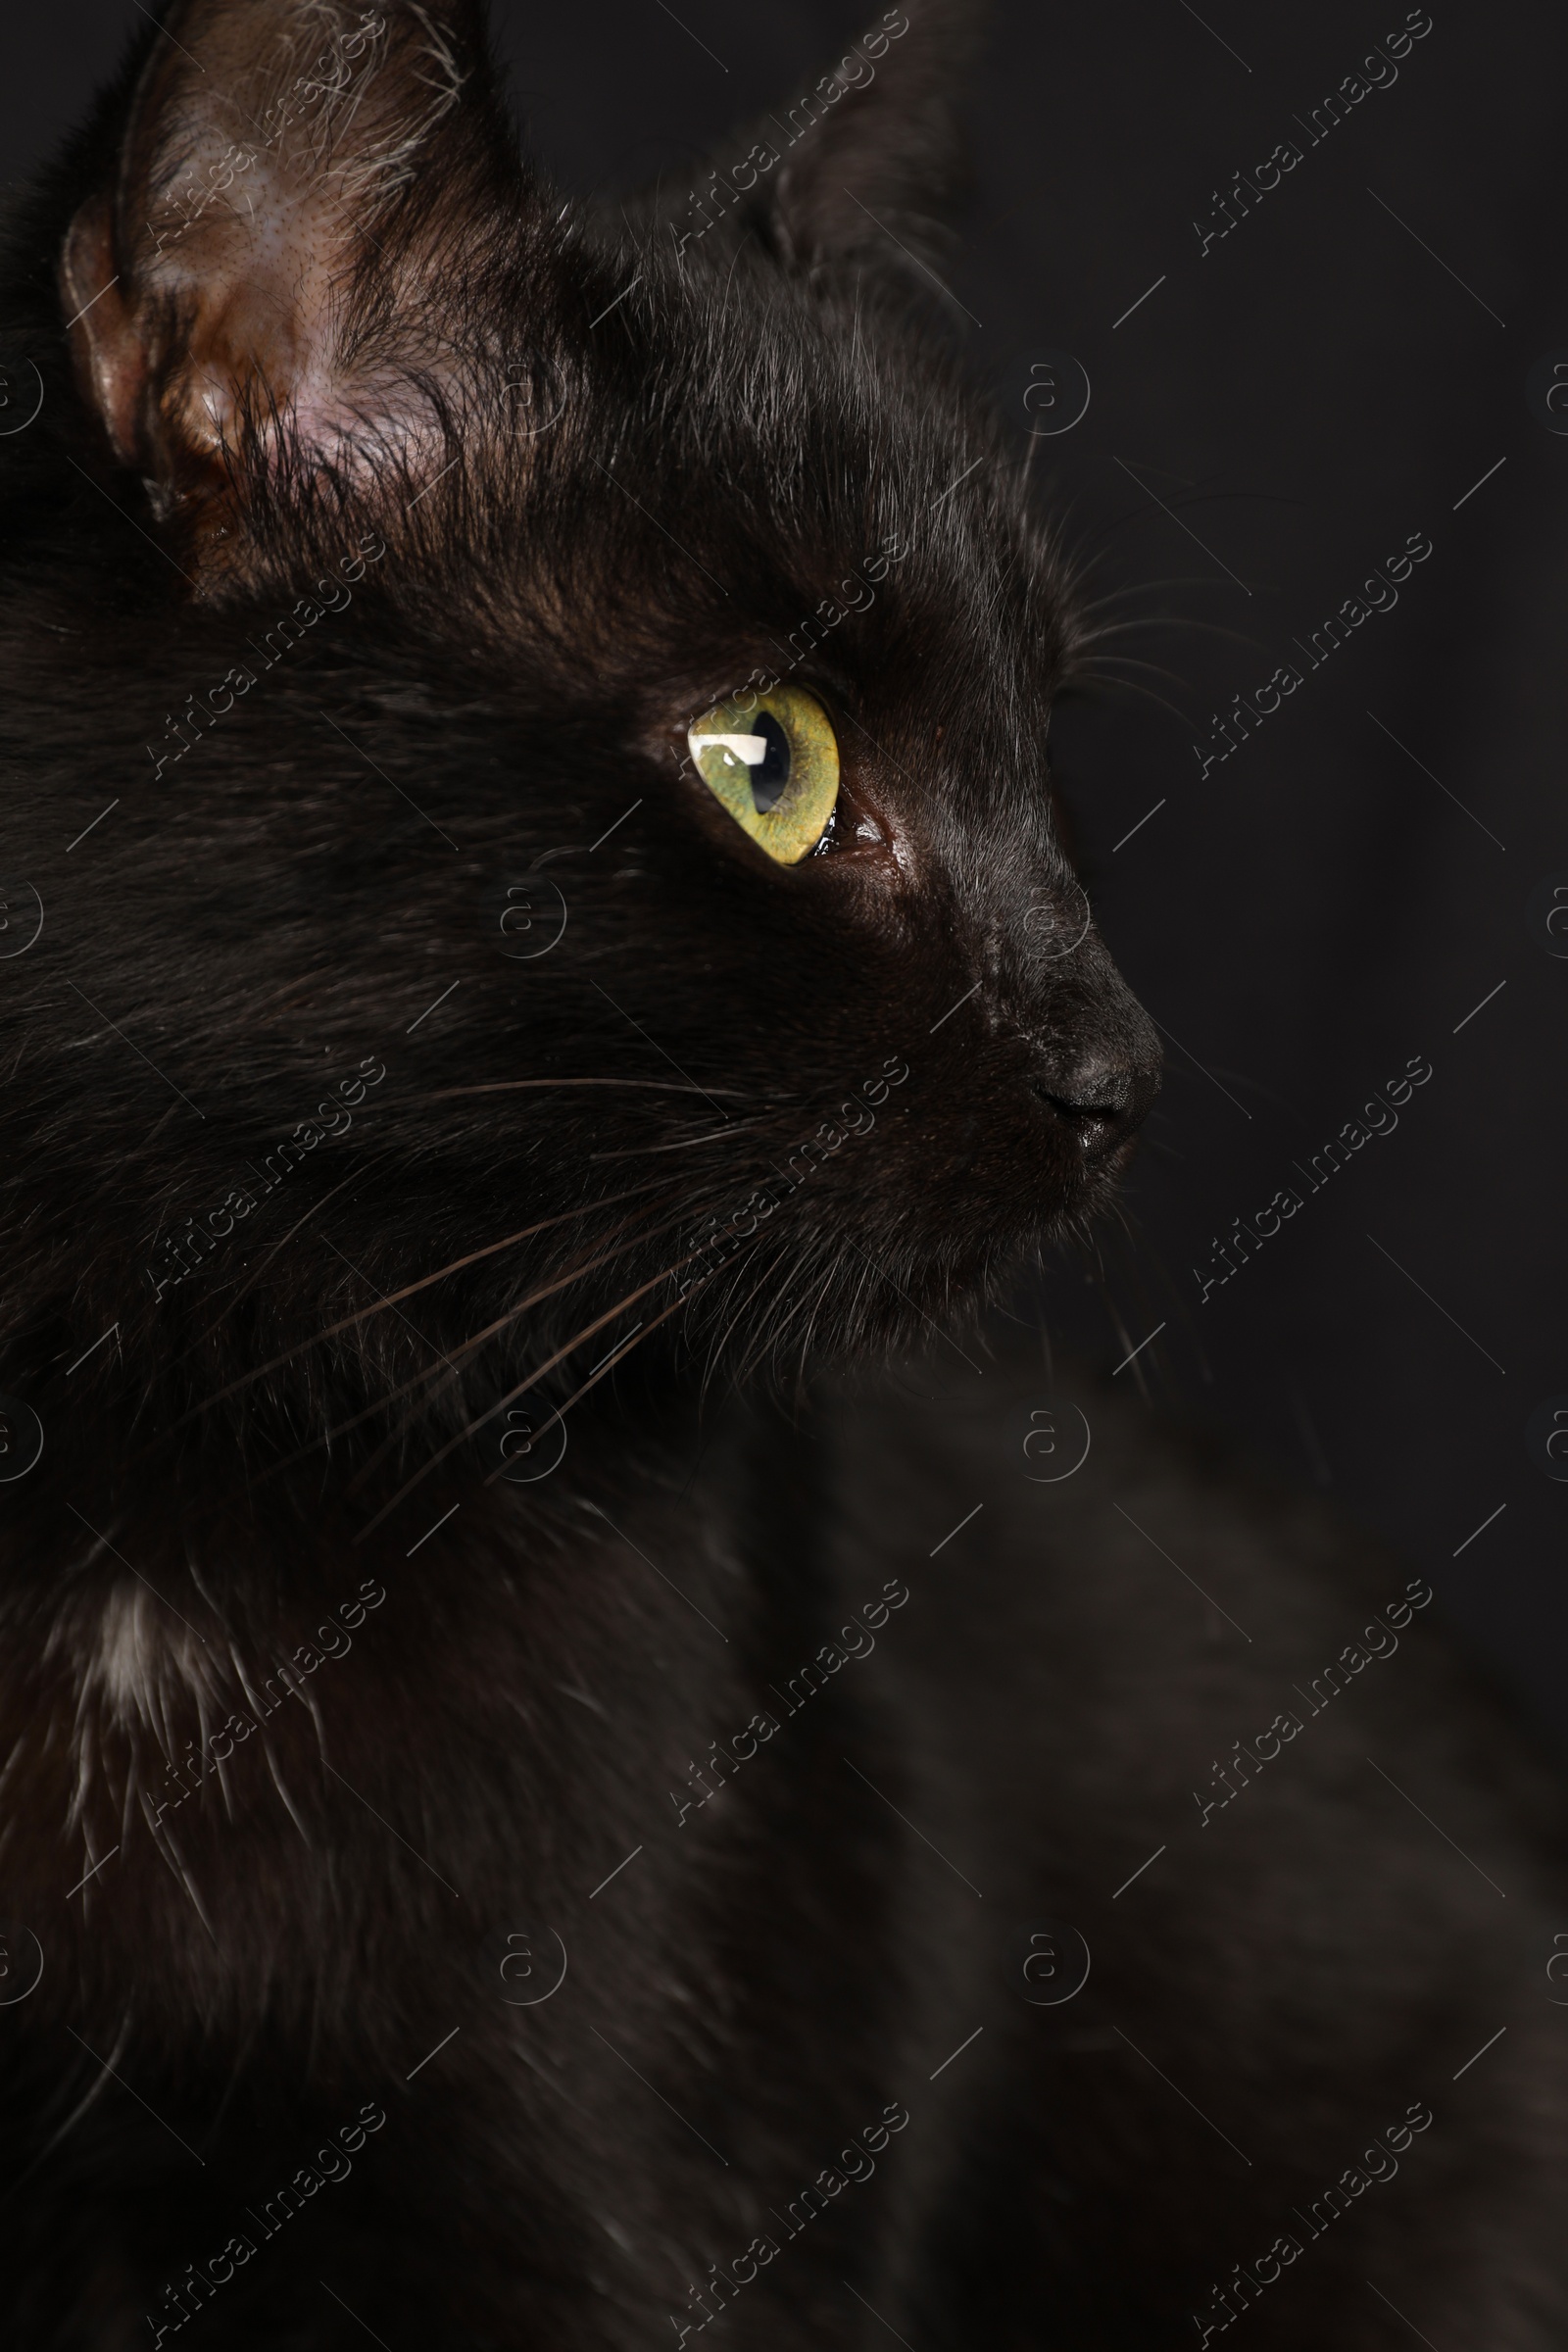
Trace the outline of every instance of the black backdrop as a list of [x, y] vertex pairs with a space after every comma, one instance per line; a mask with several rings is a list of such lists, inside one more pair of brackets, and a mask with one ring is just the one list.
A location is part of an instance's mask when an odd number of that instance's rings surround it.
[[[1105, 645], [1172, 673], [1118, 669], [1171, 706], [1123, 690], [1062, 707], [1051, 746], [1109, 944], [1170, 1041], [1166, 1088], [1130, 1188], [1138, 1243], [1116, 1256], [1106, 1304], [1066, 1268], [1046, 1284], [1052, 1318], [1110, 1365], [1163, 1324], [1127, 1370], [1171, 1410], [1216, 1417], [1398, 1543], [1431, 1576], [1448, 1609], [1560, 1737], [1568, 1736], [1568, 1487], [1546, 1442], [1568, 1380], [1560, 1241], [1568, 910], [1553, 936], [1551, 887], [1568, 879], [1562, 774], [1568, 716], [1567, 398], [1548, 406], [1551, 363], [1568, 360], [1568, 270], [1562, 252], [1568, 17], [1560, 8], [1289, 0], [1263, 13], [1221, 0], [1104, 0], [1085, 10], [1002, 0], [974, 103], [978, 183], [955, 314], [1105, 589], [1132, 593], [1105, 617], [1163, 619]], [[505, 0], [497, 14], [532, 142], [565, 185], [629, 184], [718, 139], [882, 13], [867, 0], [609, 0], [568, 12]], [[70, 123], [139, 20], [133, 0], [76, 0], [11, 24], [0, 110], [0, 175], [23, 176]], [[1380, 1091], [1379, 1133], [1312, 1165]], [[1386, 1089], [1415, 1059], [1432, 1074], [1401, 1102]], [[1230, 757], [1214, 721], [1244, 695]], [[1301, 1206], [1266, 1232], [1282, 1189]], [[1432, 551], [1397, 576], [1411, 539]]]

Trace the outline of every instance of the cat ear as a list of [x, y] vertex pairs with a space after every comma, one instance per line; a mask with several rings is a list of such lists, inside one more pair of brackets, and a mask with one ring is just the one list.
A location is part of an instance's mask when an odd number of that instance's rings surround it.
[[954, 220], [968, 190], [969, 172], [961, 117], [971, 67], [983, 33], [984, 0], [908, 0], [887, 9], [795, 99], [724, 144], [721, 164], [698, 173], [677, 207], [664, 194], [659, 206], [679, 254], [704, 241], [728, 253], [751, 231], [788, 268], [812, 270], [843, 264], [931, 284], [954, 242]]
[[442, 443], [443, 396], [456, 381], [467, 318], [484, 313], [475, 291], [522, 221], [522, 172], [472, 0], [387, 0], [364, 9], [330, 0], [175, 0], [152, 43], [131, 102], [113, 180], [81, 205], [65, 239], [59, 277], [79, 382], [119, 461], [146, 477], [162, 513], [183, 504], [200, 530], [261, 476], [358, 475], [389, 457], [407, 463]]

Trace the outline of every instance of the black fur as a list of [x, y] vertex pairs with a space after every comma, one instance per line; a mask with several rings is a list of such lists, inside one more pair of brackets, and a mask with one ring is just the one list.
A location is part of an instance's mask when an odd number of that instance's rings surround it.
[[[1549, 1984], [1557, 1801], [1384, 1561], [1321, 1517], [1058, 1375], [1055, 1445], [1076, 1395], [1091, 1458], [1060, 1485], [1032, 1484], [1022, 1440], [1050, 1383], [976, 1306], [1105, 1206], [1158, 1066], [1154, 1035], [1102, 949], [1054, 825], [1043, 750], [1052, 697], [1089, 656], [1070, 568], [947, 347], [940, 281], [965, 17], [930, 5], [721, 211], [668, 186], [622, 213], [563, 205], [517, 161], [472, 13], [189, 0], [144, 36], [93, 122], [10, 222], [5, 324], [43, 386], [37, 424], [3, 446], [7, 937], [40, 936], [0, 964], [8, 1011], [5, 1388], [23, 1476], [1, 1488], [7, 1965], [43, 1976], [0, 2015], [7, 2118], [0, 2303], [19, 2347], [408, 2345], [625, 2347], [713, 2328], [736, 2344], [1154, 2344], [1242, 2325], [1258, 2345], [1559, 2342], [1561, 2107]], [[846, 786], [824, 853], [784, 870], [751, 848], [682, 760], [686, 721], [761, 671], [792, 670], [834, 713]], [[1090, 1981], [1058, 2008], [1025, 1999], [1019, 1930], [1087, 1937]], [[1336, 1658], [1341, 1680], [1260, 1772], [1212, 1778]], [[1404, 2177], [1344, 2189], [1333, 2228], [1292, 2223], [1393, 2127]], [[941, 1328], [962, 1386], [852, 1381]], [[1397, 1653], [1362, 1654], [1366, 1610], [1398, 1602]], [[1254, 2258], [1295, 2230], [1302, 2251], [1266, 2283]], [[255, 154], [212, 200], [214, 155]]]

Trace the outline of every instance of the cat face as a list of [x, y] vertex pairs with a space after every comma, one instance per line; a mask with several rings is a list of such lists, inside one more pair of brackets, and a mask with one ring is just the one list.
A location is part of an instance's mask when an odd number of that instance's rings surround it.
[[[55, 298], [74, 363], [33, 444], [33, 613], [8, 623], [7, 663], [46, 756], [13, 815], [7, 867], [45, 873], [51, 914], [40, 1003], [29, 1255], [36, 1315], [63, 1314], [62, 1221], [75, 1220], [72, 1328], [101, 1311], [144, 1349], [140, 1381], [275, 1397], [303, 1347], [339, 1411], [393, 1391], [464, 1415], [539, 1371], [580, 1393], [623, 1341], [658, 1330], [741, 1364], [912, 1336], [995, 1266], [1081, 1224], [1106, 1195], [1158, 1080], [1155, 1037], [1103, 951], [1051, 822], [1046, 724], [1080, 639], [1068, 582], [1000, 427], [970, 397], [931, 309], [932, 199], [956, 178], [950, 114], [962, 35], [943, 10], [889, 11], [860, 56], [713, 173], [610, 216], [551, 198], [518, 159], [472, 9], [192, 0], [172, 13], [38, 211], [64, 213]], [[57, 845], [113, 793], [88, 878]], [[98, 1076], [89, 1102], [60, 1081], [85, 1050]]]

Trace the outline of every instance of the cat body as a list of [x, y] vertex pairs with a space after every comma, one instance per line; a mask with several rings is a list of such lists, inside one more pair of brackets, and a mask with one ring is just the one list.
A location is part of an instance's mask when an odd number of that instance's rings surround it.
[[[472, 1493], [413, 1559], [367, 1580], [344, 1547], [270, 1526], [128, 1519], [115, 1547], [165, 1593], [186, 1566], [224, 1596], [182, 1642], [108, 1589], [77, 1606], [103, 1627], [98, 1687], [212, 1678], [208, 1736], [168, 1764], [149, 1741], [143, 1825], [68, 1902], [60, 1838], [84, 1763], [68, 1740], [29, 1783], [35, 1840], [12, 1851], [7, 1900], [49, 1926], [46, 1973], [8, 2022], [20, 2216], [7, 2265], [14, 2341], [130, 2343], [126, 2312], [197, 2343], [348, 2342], [336, 2297], [390, 2342], [414, 2312], [446, 2342], [629, 2344], [727, 2329], [754, 2343], [868, 2342], [866, 2309], [929, 2342], [1153, 2342], [1246, 2326], [1266, 2344], [1393, 2340], [1378, 2298], [1494, 2344], [1554, 2340], [1558, 2027], [1550, 2002], [1560, 1800], [1448, 1656], [1424, 1585], [1327, 1517], [1171, 1439], [1102, 1389], [1057, 1377], [1051, 1407], [1075, 1473], [1041, 1484], [1015, 1434], [1039, 1423], [1040, 1370], [1004, 1353], [922, 1394], [931, 1361], [887, 1394], [829, 1393], [807, 1422], [737, 1405], [626, 1464], [612, 1435], [582, 1472], [597, 1500], [569, 1536]], [[60, 1707], [48, 1677], [11, 1682], [11, 1719], [45, 1724]], [[291, 1676], [259, 1672], [282, 1641]]]
[[[1049, 704], [1088, 642], [1068, 566], [931, 317], [965, 22], [889, 11], [718, 203], [700, 177], [612, 217], [553, 199], [518, 160], [472, 10], [190, 0], [145, 33], [88, 127], [9, 224], [7, 326], [43, 398], [5, 473], [7, 1253], [0, 1600], [6, 2340], [21, 2347], [450, 2345], [684, 2343], [1147, 2344], [1246, 2327], [1259, 2344], [1394, 2343], [1408, 2324], [1521, 2351], [1561, 2338], [1551, 1787], [1444, 1651], [1423, 1585], [1332, 1523], [972, 1319], [1022, 1254], [1088, 1229], [1157, 1084], [1157, 1040], [1102, 948], [1054, 828], [1043, 754]], [[880, 1386], [856, 1372], [952, 1329], [951, 1352]]]

